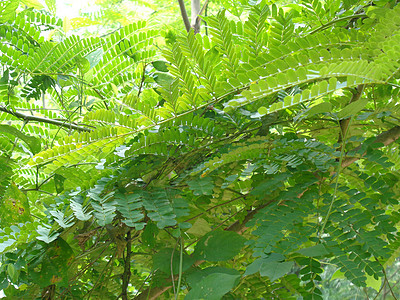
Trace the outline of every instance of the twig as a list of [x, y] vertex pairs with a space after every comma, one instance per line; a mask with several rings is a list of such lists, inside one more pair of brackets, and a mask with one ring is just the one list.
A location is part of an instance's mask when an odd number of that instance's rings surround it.
[[181, 13], [182, 18], [187, 32], [189, 32], [191, 28], [190, 23], [186, 10], [185, 5], [183, 0], [178, 0], [179, 5]]
[[2, 112], [10, 114], [16, 117], [25, 121], [25, 122], [34, 121], [39, 122], [46, 123], [69, 129], [74, 129], [80, 131], [84, 131], [89, 132], [93, 130], [91, 129], [86, 127], [82, 127], [78, 125], [71, 123], [66, 123], [62, 121], [51, 119], [36, 116], [26, 115], [19, 112], [8, 109], [2, 106], [0, 106], [0, 112]]
[[124, 272], [122, 278], [123, 281], [122, 288], [121, 296], [123, 300], [128, 300], [127, 290], [130, 279], [131, 273], [130, 266], [131, 268], [131, 231], [129, 230], [126, 237], [127, 242], [126, 251], [127, 251], [124, 263]]

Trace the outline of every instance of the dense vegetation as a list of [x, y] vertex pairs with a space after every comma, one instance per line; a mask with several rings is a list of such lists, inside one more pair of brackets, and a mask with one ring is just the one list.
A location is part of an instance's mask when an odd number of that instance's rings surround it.
[[[400, 119], [399, 97], [400, 87], [400, 5], [395, 1], [328, 0], [212, 2], [199, 32], [186, 32], [182, 20], [158, 13], [154, 18], [174, 19], [170, 23], [136, 20], [133, 14], [116, 24], [117, 10], [107, 16], [108, 24], [91, 35], [86, 31], [74, 36], [63, 21], [54, 16], [54, 1], [47, 1], [47, 9], [34, 0], [0, 2], [0, 121], [0, 287], [9, 299], [222, 299], [317, 299], [338, 297], [336, 280], [347, 280], [345, 293], [350, 297], [395, 298], [400, 294], [396, 261], [400, 251], [399, 155]], [[86, 15], [72, 29], [100, 24], [96, 16]], [[121, 1], [103, 1], [116, 9]]]

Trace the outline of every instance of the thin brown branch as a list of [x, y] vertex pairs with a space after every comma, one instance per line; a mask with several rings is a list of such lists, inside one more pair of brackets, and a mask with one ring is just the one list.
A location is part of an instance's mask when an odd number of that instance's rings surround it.
[[189, 32], [191, 28], [190, 23], [186, 10], [185, 5], [183, 0], [178, 0], [179, 5], [181, 13], [182, 18], [187, 32]]
[[128, 297], [127, 290], [130, 279], [131, 273], [131, 242], [132, 244], [131, 237], [131, 231], [129, 230], [126, 237], [127, 242], [126, 251], [126, 255], [124, 263], [124, 272], [122, 276], [123, 283], [122, 286], [121, 298], [124, 300], [128, 300], [129, 298]]
[[[389, 145], [395, 141], [400, 138], [400, 126], [395, 126], [395, 127], [387, 131], [382, 133], [376, 137], [374, 143], [381, 143], [385, 146]], [[348, 167], [350, 165], [364, 156], [365, 156], [366, 152], [364, 152], [361, 156], [353, 157], [348, 157], [343, 160], [342, 164], [342, 168]], [[351, 152], [356, 151], [362, 148], [362, 145], [360, 145], [351, 151]]]
[[76, 124], [71, 123], [67, 123], [63, 121], [41, 117], [29, 115], [26, 115], [22, 113], [0, 106], [0, 112], [2, 112], [10, 114], [18, 118], [27, 122], [31, 121], [36, 122], [38, 122], [50, 124], [69, 129], [73, 129], [79, 131], [83, 131], [88, 132], [92, 131], [92, 129], [85, 127], [80, 126]]
[[199, 33], [200, 31], [200, 24], [201, 20], [200, 17], [205, 11], [208, 5], [209, 0], [206, 0], [203, 5], [200, 11], [198, 12], [194, 22], [192, 24], [192, 28], [193, 28], [195, 33]]
[[[351, 118], [350, 117], [345, 119], [340, 120], [340, 129], [341, 129], [338, 140], [338, 143], [341, 143], [348, 129], [350, 122]], [[356, 90], [353, 94], [352, 98], [350, 99], [349, 104], [359, 100], [362, 94], [364, 89], [364, 85], [360, 85], [358, 86], [357, 86]]]

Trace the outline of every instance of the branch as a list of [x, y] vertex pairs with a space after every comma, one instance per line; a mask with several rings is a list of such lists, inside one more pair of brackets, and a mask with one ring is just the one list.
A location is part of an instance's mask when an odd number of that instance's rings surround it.
[[[350, 123], [351, 118], [350, 117], [345, 119], [340, 120], [340, 127], [341, 131], [339, 135], [338, 142], [339, 143], [341, 143], [346, 133]], [[353, 95], [349, 102], [349, 104], [359, 100], [360, 99], [364, 89], [364, 85], [359, 85], [358, 87], [357, 85], [356, 91]]]
[[179, 5], [181, 13], [182, 18], [187, 32], [189, 32], [191, 27], [190, 24], [190, 23], [186, 10], [184, 2], [184, 0], [178, 0]]
[[20, 119], [28, 122], [31, 121], [46, 123], [51, 124], [69, 129], [72, 129], [80, 131], [84, 131], [89, 132], [93, 130], [89, 128], [80, 126], [72, 123], [67, 123], [63, 121], [45, 118], [43, 117], [34, 116], [30, 115], [26, 115], [22, 113], [8, 109], [2, 106], [0, 106], [0, 112], [2, 112], [10, 114]]
[[325, 24], [324, 24], [308, 33], [308, 35], [310, 35], [316, 33], [316, 32], [324, 30], [328, 28], [336, 23], [346, 20], [351, 19], [363, 18], [367, 17], [367, 15], [363, 13], [359, 14], [357, 14], [349, 16], [346, 16], [341, 18], [335, 19]]
[[193, 23], [192, 21], [192, 28], [193, 28], [195, 33], [199, 33], [200, 31], [200, 21], [201, 21], [200, 17], [205, 11], [207, 7], [209, 0], [206, 0], [203, 5], [200, 11], [196, 14], [196, 18], [195, 19]]
[[131, 269], [130, 271], [131, 265], [131, 231], [129, 230], [126, 237], [127, 241], [126, 251], [127, 251], [124, 263], [124, 272], [122, 276], [122, 280], [123, 280], [121, 296], [123, 300], [129, 300], [127, 290], [130, 279], [131, 273]]
[[[389, 130], [378, 135], [373, 143], [383, 143], [384, 147], [394, 142], [398, 139], [400, 138], [400, 126], [397, 126]], [[365, 156], [366, 152], [365, 152], [359, 157], [349, 157], [344, 159], [342, 163], [342, 168], [348, 167], [350, 165], [364, 156]], [[351, 152], [356, 151], [362, 148], [363, 145], [361, 145], [351, 150]]]

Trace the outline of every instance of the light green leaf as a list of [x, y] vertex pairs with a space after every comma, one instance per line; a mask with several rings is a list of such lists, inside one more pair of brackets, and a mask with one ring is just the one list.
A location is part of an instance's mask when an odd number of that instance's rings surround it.
[[332, 111], [332, 104], [329, 102], [322, 102], [310, 108], [307, 113], [306, 113], [308, 117], [310, 117], [317, 114], [322, 113], [328, 112]]
[[10, 134], [20, 139], [26, 143], [33, 154], [40, 152], [41, 148], [41, 143], [39, 138], [30, 136], [23, 133], [17, 129], [9, 125], [0, 125], [0, 132], [4, 132], [5, 133]]
[[379, 292], [382, 283], [381, 279], [375, 279], [374, 276], [370, 275], [366, 275], [367, 279], [366, 280], [367, 287], [370, 287], [374, 289], [378, 292]]
[[16, 9], [17, 9], [20, 3], [20, 1], [18, 0], [6, 0], [0, 2], [0, 22], [4, 22], [14, 18]]
[[360, 111], [367, 105], [369, 99], [363, 98], [349, 104], [345, 107], [339, 112], [337, 113], [337, 117], [340, 119], [348, 118], [349, 117], [356, 114]]
[[27, 7], [31, 7], [38, 10], [42, 9], [45, 7], [37, 0], [20, 0], [21, 2], [22, 3], [26, 5]]
[[345, 277], [345, 275], [339, 268], [332, 276], [330, 280], [339, 279], [344, 279]]
[[90, 53], [85, 56], [86, 60], [88, 61], [90, 65], [90, 69], [94, 68], [101, 60], [103, 57], [104, 52], [102, 48], [100, 48]]
[[192, 234], [196, 236], [202, 236], [208, 232], [212, 231], [211, 230], [211, 228], [209, 225], [207, 221], [202, 218], [200, 218], [196, 220], [192, 227], [188, 230], [187, 229], [187, 233]]
[[54, 14], [56, 13], [56, 0], [45, 0], [45, 2], [50, 12]]
[[30, 220], [30, 214], [29, 203], [27, 197], [16, 185], [17, 184], [12, 183], [8, 188], [0, 204], [0, 223], [2, 227], [23, 222]]

